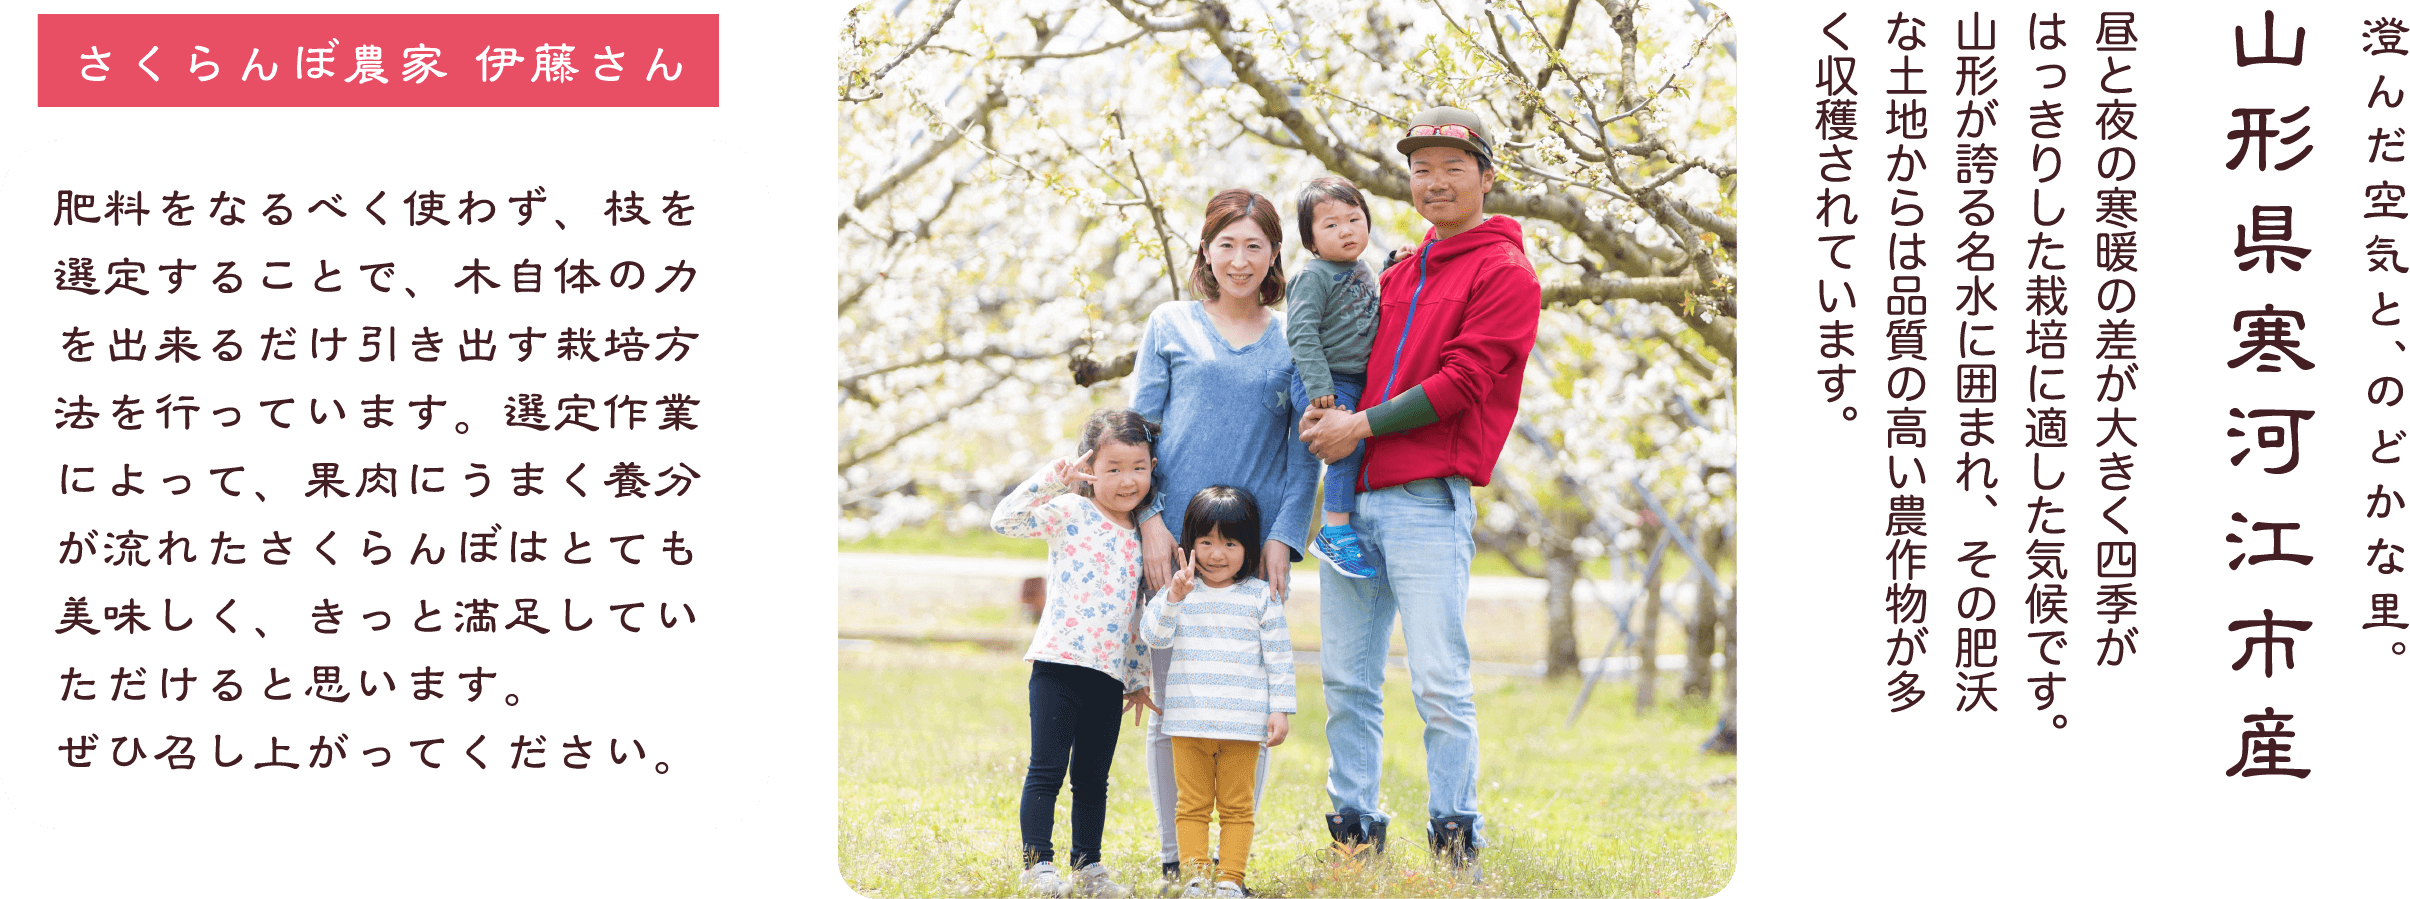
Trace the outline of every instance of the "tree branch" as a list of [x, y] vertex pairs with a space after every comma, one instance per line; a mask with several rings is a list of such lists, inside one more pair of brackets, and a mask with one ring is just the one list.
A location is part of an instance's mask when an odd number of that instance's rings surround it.
[[[1652, 276], [1664, 274], [1666, 265], [1678, 262], [1685, 257], [1682, 253], [1648, 245], [1604, 222], [1591, 218], [1585, 204], [1566, 193], [1503, 193], [1493, 191], [1483, 204], [1486, 212], [1542, 219], [1564, 228], [1603, 257], [1607, 266], [1616, 271], [1635, 276]], [[1393, 198], [1407, 200], [1409, 196], [1402, 191]]]
[[[1542, 304], [1576, 304], [1587, 299], [1637, 299], [1669, 309], [1727, 359], [1739, 359], [1732, 327], [1703, 320], [1698, 313], [1681, 313], [1684, 295], [1702, 293], [1713, 270], [1703, 265], [1686, 277], [1665, 277], [1665, 260], [1698, 259], [1680, 248], [1654, 248], [1592, 218], [1580, 201], [1560, 193], [1491, 193], [1481, 210], [1554, 222], [1601, 255], [1614, 275], [1590, 275], [1578, 283], [1542, 288]], [[1224, 27], [1230, 16], [1216, 0], [1200, 0], [1196, 11], [1180, 19], [1153, 19], [1132, 8], [1127, 0], [1105, 0], [1138, 27], [1175, 31], [1180, 27], [1202, 27], [1235, 75], [1263, 100], [1263, 115], [1286, 126], [1306, 154], [1368, 193], [1412, 203], [1412, 192], [1402, 169], [1384, 158], [1368, 167], [1315, 129], [1304, 112], [1289, 102], [1289, 94], [1256, 67], [1256, 56], [1240, 47]], [[1653, 214], [1671, 234], [1693, 234], [1689, 242], [1704, 252], [1685, 217], [1676, 215], [1670, 202], [1657, 202]], [[1632, 28], [1632, 10], [1622, 5], [1609, 5], [1624, 41], [1627, 72], [1639, 42]], [[1076, 373], [1094, 383], [1124, 375], [1114, 366], [1093, 366]]]
[[1612, 198], [1629, 202], [1631, 198], [1612, 188], [1580, 181], [1564, 176], [1553, 174], [1537, 168], [1519, 163], [1501, 162], [1500, 166], [1530, 175], [1550, 182], [1600, 193]]
[[1658, 88], [1650, 93], [1647, 98], [1621, 113], [1610, 117], [1600, 122], [1601, 126], [1633, 117], [1654, 103], [1663, 92], [1672, 85], [1679, 75], [1679, 69], [1677, 72], [1670, 74], [1666, 82]]
[[1536, 579], [1545, 579], [1545, 573], [1535, 571], [1526, 565], [1514, 555], [1515, 547], [1508, 544], [1507, 535], [1501, 534], [1477, 524], [1474, 530], [1474, 536], [1477, 542], [1492, 550], [1510, 566], [1523, 576]]
[[1198, 9], [1185, 16], [1168, 17], [1148, 15], [1139, 11], [1141, 7], [1151, 9], [1155, 7], [1126, 0], [1106, 0], [1114, 9], [1135, 25], [1149, 32], [1162, 33], [1190, 30], [1213, 22], [1226, 26], [1229, 19], [1227, 11], [1215, 3], [1208, 2], [1200, 3]]
[[1707, 361], [1679, 342], [1671, 335], [1659, 329], [1653, 329], [1645, 336], [1656, 340], [1677, 356], [1685, 365], [1701, 376], [1712, 379], [1717, 373], [1716, 369]]
[[[1516, 194], [1493, 192], [1485, 202], [1485, 211], [1541, 219], [1560, 225], [1607, 259], [1613, 268], [1634, 275], [1660, 275], [1663, 266], [1684, 260], [1684, 254], [1648, 246], [1608, 224], [1592, 219], [1581, 201], [1559, 193]], [[1305, 151], [1370, 194], [1411, 203], [1411, 193], [1403, 169], [1383, 159], [1368, 167], [1358, 161], [1358, 157], [1371, 158], [1314, 129], [1301, 112], [1287, 102], [1287, 94], [1252, 67], [1251, 63], [1243, 67], [1233, 61], [1233, 70], [1265, 100], [1264, 114], [1281, 122], [1297, 139], [1294, 143], [1274, 142]], [[1596, 188], [1622, 199], [1630, 199], [1603, 188]], [[1362, 103], [1336, 98], [1364, 109]], [[1226, 39], [1217, 38], [1217, 46], [1227, 45]], [[1244, 53], [1234, 48], [1223, 51]]]
[[1402, 129], [1409, 123], [1378, 109], [1327, 89], [1319, 85], [1314, 85], [1319, 96], [1344, 103], [1377, 118], [1391, 123]]
[[[1564, 149], [1587, 162], [1601, 163], [1609, 161], [1613, 152], [1617, 148], [1613, 141], [1605, 135], [1603, 128], [1595, 135], [1584, 131], [1578, 124], [1565, 118], [1543, 102], [1529, 108], [1546, 116], [1560, 135], [1570, 134], [1594, 145], [1600, 149], [1586, 149], [1569, 139], [1564, 141]], [[1574, 87], [1577, 95], [1592, 109], [1592, 118], [1596, 117], [1595, 104], [1590, 101], [1579, 77], [1569, 77], [1567, 83]]]
[[[1710, 16], [1707, 8], [1697, 0], [1688, 0], [1690, 6], [1702, 21], [1706, 21], [1716, 26], [1729, 21], [1729, 15], [1720, 13], [1716, 16]], [[1733, 41], [1727, 40], [1721, 44], [1729, 56], [1737, 60], [1737, 48]], [[1704, 34], [1700, 40], [1705, 41]], [[1710, 34], [1715, 30], [1711, 27]]]
[[1163, 209], [1152, 197], [1151, 190], [1144, 177], [1142, 168], [1135, 157], [1134, 150], [1128, 147], [1128, 136], [1120, 113], [1118, 108], [1110, 114], [1117, 132], [1124, 140], [1125, 152], [1141, 190], [1141, 197], [1144, 201], [1161, 246], [1161, 252], [1168, 284], [1172, 294], [1172, 301], [1179, 301], [1181, 282], [1177, 275], [1172, 257], [1172, 239]]
[[1083, 388], [1124, 377], [1133, 372], [1137, 353], [1133, 350], [1109, 362], [1100, 364], [1090, 357], [1082, 356], [1074, 358], [1070, 364], [1075, 385]]
[[1543, 289], [1543, 305], [1570, 305], [1584, 302], [1628, 299], [1659, 305], [1673, 304], [1678, 306], [1684, 296], [1702, 288], [1694, 275], [1667, 276], [1634, 278], [1617, 275], [1588, 276], [1575, 283], [1546, 285]]
[[1701, 336], [1707, 345], [1728, 361], [1737, 358], [1735, 336], [1728, 322], [1738, 314], [1727, 308], [1724, 317], [1709, 322], [1695, 309], [1685, 311], [1685, 300], [1707, 291], [1708, 286], [1696, 274], [1682, 276], [1635, 278], [1611, 275], [1588, 276], [1575, 283], [1543, 286], [1543, 305], [1572, 305], [1584, 302], [1603, 302], [1615, 299], [1631, 299], [1656, 305], [1672, 311]]
[[[1631, 93], [1632, 83], [1636, 75], [1637, 31], [1635, 19], [1636, 3], [1629, 0], [1619, 3], [1614, 0], [1601, 0], [1609, 13], [1611, 30], [1618, 36], [1619, 50], [1619, 75], [1616, 87], [1617, 106], [1632, 106]], [[1609, 120], [1599, 122], [1599, 128], [1603, 129]]]
[[[1676, 214], [1660, 192], [1635, 199], [1678, 240], [1674, 248], [1651, 247], [1606, 223], [1591, 218], [1585, 204], [1564, 193], [1492, 193], [1484, 204], [1484, 211], [1546, 220], [1564, 228], [1604, 258], [1606, 266], [1623, 277], [1604, 282], [1591, 277], [1569, 294], [1559, 287], [1560, 303], [1627, 295], [1671, 309], [1700, 332], [1717, 351], [1730, 359], [1735, 348], [1730, 326], [1706, 321], [1695, 312], [1683, 312], [1685, 295], [1706, 294], [1719, 274], [1688, 220]], [[1285, 126], [1302, 150], [1371, 194], [1412, 202], [1404, 170], [1390, 162], [1366, 166], [1325, 137], [1289, 98], [1288, 92], [1269, 78], [1225, 27], [1229, 17], [1214, 0], [1203, 0], [1194, 16], [1239, 81], [1249, 86], [1262, 101], [1262, 113]], [[1630, 7], [1615, 8], [1618, 32], [1630, 46], [1638, 44]], [[1668, 265], [1687, 261], [1698, 277], [1688, 279], [1664, 279]], [[1140, 17], [1125, 0], [1108, 0], [1127, 17]]]
[[1521, 575], [1530, 578], [1545, 580], [1548, 576], [1543, 572], [1533, 570], [1513, 555], [1500, 551], [1499, 556]]
[[943, 136], [936, 139], [919, 154], [907, 161], [881, 181], [854, 196], [850, 209], [841, 213], [838, 223], [840, 227], [850, 221], [853, 213], [862, 210], [895, 188], [962, 140], [974, 126], [985, 126], [988, 116], [1009, 102], [1001, 88], [991, 88], [985, 97]]
[[1521, 484], [1511, 471], [1502, 469], [1493, 485], [1516, 509], [1519, 520], [1529, 523], [1521, 529], [1525, 544], [1538, 544], [1545, 555], [1551, 543], [1563, 543], [1567, 539], [1548, 528], [1549, 518], [1539, 504]]
[[[986, 128], [990, 114], [1006, 105], [1008, 101], [1000, 86], [991, 84], [989, 91], [977, 106], [953, 126], [948, 133], [932, 141], [931, 145], [877, 184], [855, 196], [851, 208], [840, 213], [838, 223], [841, 228], [851, 220], [854, 212], [860, 211], [902, 183], [963, 139], [974, 125]], [[1042, 20], [1032, 18], [1037, 40], [1035, 49], [1041, 51], [1060, 33]], [[1035, 59], [1023, 59], [1018, 64], [1025, 71], [1035, 64]], [[945, 15], [950, 17], [954, 7], [950, 4]]]
[[1729, 250], [1738, 251], [1737, 223], [1735, 219], [1720, 216], [1702, 209], [1680, 198], [1665, 197], [1661, 200], [1673, 212], [1700, 229], [1716, 235], [1721, 243]]
[[[1527, 83], [1532, 80], [1513, 57], [1507, 44], [1504, 30], [1498, 24], [1495, 14], [1485, 7], [1482, 13], [1496, 46], [1498, 59], [1516, 79]], [[1478, 41], [1470, 42], [1478, 49]]]
[[1070, 52], [1011, 55], [1005, 55], [994, 57], [999, 60], [1030, 61], [1082, 58], [1107, 52], [1136, 42], [1148, 36], [1151, 32], [1141, 31], [1126, 38], [1090, 49]]
[[1691, 271], [1700, 277], [1703, 283], [1702, 294], [1723, 276], [1715, 262], [1712, 249], [1699, 236], [1695, 226], [1672, 209], [1670, 199], [1661, 191], [1653, 188], [1632, 191], [1637, 202], [1663, 228], [1674, 235], [1678, 246], [1686, 249]]
[[856, 303], [877, 283], [877, 279], [870, 277], [860, 277], [855, 285], [846, 291], [840, 299], [837, 310], [840, 317]]
[[[859, 84], [866, 86], [873, 85], [931, 41], [954, 15], [961, 0], [950, 0], [938, 17], [920, 37], [907, 47], [896, 57]], [[883, 93], [875, 93], [869, 96], [855, 97], [848, 91], [841, 94], [840, 99], [849, 102], [863, 102], [883, 96]]]
[[1673, 166], [1644, 185], [1640, 188], [1645, 191], [1653, 191], [1661, 188], [1677, 179], [1682, 175], [1696, 168], [1695, 164], [1681, 163]]
[[[1671, 205], [1670, 199], [1657, 187], [1664, 182], [1636, 187], [1626, 183], [1611, 165], [1608, 170], [1609, 179], [1625, 190], [1659, 226], [1675, 237], [1675, 244], [1701, 283], [1699, 293], [1723, 292], [1728, 285], [1711, 249], [1700, 239], [1695, 225]], [[1636, 3], [1601, 0], [1609, 5], [1611, 24], [1621, 46], [1621, 74], [1617, 84], [1618, 105], [1630, 107], [1619, 119], [1632, 115], [1658, 98], [1691, 63], [1669, 75], [1666, 83], [1635, 103], [1632, 83], [1636, 75], [1636, 54], [1639, 41], [1635, 19]], [[1649, 153], [1670, 143], [1635, 118], [1632, 126], [1642, 139], [1637, 146], [1618, 148], [1622, 152], [1641, 157], [1643, 146], [1653, 146]], [[1692, 63], [1705, 45], [1703, 40], [1693, 49]], [[1720, 352], [1730, 349], [1728, 344], [1717, 347]]]
[[837, 383], [840, 389], [852, 392], [861, 381], [903, 370], [931, 365], [956, 362], [968, 362], [994, 358], [1003, 358], [1018, 361], [1038, 361], [1062, 355], [1070, 349], [1032, 353], [1021, 353], [998, 347], [989, 347], [975, 352], [962, 352], [946, 351], [911, 360], [883, 365], [842, 376]]
[[1043, 132], [1059, 140], [1067, 152], [1093, 169], [1113, 187], [1125, 192], [1134, 192], [1134, 188], [1122, 180], [1115, 170], [1091, 157], [1086, 149], [1081, 146], [1068, 134], [1050, 124], [1039, 126]]
[[1684, 153], [1662, 136], [1650, 135], [1637, 142], [1618, 146], [1615, 150], [1616, 154], [1640, 158], [1658, 158], [1661, 154], [1664, 161], [1670, 164], [1688, 166], [1706, 170], [1720, 177], [1731, 177], [1737, 173], [1737, 166], [1717, 163]]
[[1235, 113], [1225, 111], [1225, 115], [1239, 128], [1246, 133], [1270, 145], [1285, 149], [1302, 151], [1304, 147], [1291, 140], [1278, 137], [1266, 131], [1260, 131], [1249, 125]]
[[942, 197], [937, 209], [931, 214], [921, 219], [909, 232], [918, 240], [928, 240], [932, 235], [931, 228], [951, 207], [966, 181], [964, 175], [958, 175], [949, 184], [946, 195]]
[[[1612, 496], [1599, 496], [1584, 482], [1576, 478], [1560, 462], [1560, 451], [1552, 439], [1562, 436], [1543, 433], [1537, 424], [1526, 422], [1514, 425], [1513, 433], [1535, 447], [1550, 464], [1555, 466], [1554, 473], [1559, 489], [1580, 504], [1582, 517], [1572, 528], [1573, 534], [1578, 535], [1586, 531], [1595, 531], [1602, 543], [1610, 542], [1611, 536], [1600, 522], [1610, 519], [1620, 522], [1625, 520], [1622, 507], [1612, 502]], [[1569, 543], [1574, 537], [1562, 538]]]
[[[1581, 4], [1575, 0], [1568, 0], [1554, 40], [1548, 44], [1552, 58], [1551, 65], [1539, 74], [1535, 88], [1544, 90], [1553, 73], [1565, 67], [1555, 59], [1560, 56], [1571, 34]], [[1532, 18], [1528, 10], [1523, 10], [1527, 18]], [[1518, 9], [1522, 9], [1521, 0], [1517, 0]]]
[[[840, 460], [839, 469], [841, 473], [890, 450], [906, 439], [949, 418], [954, 409], [948, 407], [901, 431], [869, 450], [850, 454]], [[972, 405], [1000, 385], [1015, 378], [1011, 370], [1007, 369], [985, 386], [955, 405], [960, 406]]]

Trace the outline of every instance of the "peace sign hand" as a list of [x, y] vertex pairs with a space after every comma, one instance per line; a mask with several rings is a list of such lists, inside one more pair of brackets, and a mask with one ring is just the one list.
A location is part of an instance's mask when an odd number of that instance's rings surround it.
[[1091, 464], [1094, 453], [1093, 448], [1076, 460], [1066, 459], [1059, 459], [1055, 461], [1051, 474], [1057, 482], [1069, 482], [1073, 480], [1083, 481], [1093, 484], [1099, 479], [1085, 469]]
[[1181, 602], [1193, 588], [1195, 577], [1195, 557], [1185, 555], [1178, 547], [1174, 547], [1175, 564], [1181, 566], [1173, 577], [1169, 589], [1168, 602], [1175, 603]]

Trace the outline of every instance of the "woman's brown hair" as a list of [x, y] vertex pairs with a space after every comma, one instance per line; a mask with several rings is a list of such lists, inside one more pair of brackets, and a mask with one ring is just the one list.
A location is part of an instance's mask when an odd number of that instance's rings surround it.
[[1279, 303], [1285, 295], [1285, 276], [1281, 261], [1281, 232], [1275, 203], [1263, 195], [1247, 189], [1234, 188], [1217, 193], [1209, 202], [1205, 211], [1205, 224], [1189, 276], [1189, 287], [1209, 299], [1219, 299], [1219, 286], [1212, 274], [1207, 252], [1213, 241], [1221, 232], [1243, 218], [1250, 219], [1263, 231], [1271, 245], [1271, 262], [1258, 297], [1259, 305], [1270, 306]]

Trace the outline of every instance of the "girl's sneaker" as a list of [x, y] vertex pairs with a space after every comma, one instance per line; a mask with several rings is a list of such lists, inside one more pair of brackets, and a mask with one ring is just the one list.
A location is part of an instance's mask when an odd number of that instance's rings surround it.
[[1131, 889], [1111, 880], [1109, 870], [1100, 863], [1093, 863], [1075, 872], [1072, 885], [1073, 895], [1095, 899], [1126, 899], [1132, 895]]
[[1210, 880], [1199, 876], [1188, 881], [1181, 895], [1185, 899], [1212, 899], [1215, 895], [1215, 888]]
[[1052, 899], [1061, 899], [1071, 894], [1071, 884], [1063, 880], [1052, 862], [1040, 862], [1026, 870], [1020, 882], [1032, 895]]
[[1231, 881], [1224, 880], [1217, 883], [1213, 895], [1217, 899], [1243, 899], [1252, 895], [1241, 884]]
[[1350, 527], [1325, 526], [1309, 544], [1308, 553], [1328, 563], [1343, 576], [1356, 579], [1368, 579], [1377, 575], [1377, 570], [1364, 561], [1360, 540]]

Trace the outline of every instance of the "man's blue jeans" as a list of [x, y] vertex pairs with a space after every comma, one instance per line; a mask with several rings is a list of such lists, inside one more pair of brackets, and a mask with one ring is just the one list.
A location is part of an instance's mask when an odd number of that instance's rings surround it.
[[1466, 478], [1422, 479], [1359, 495], [1354, 527], [1363, 543], [1366, 561], [1380, 572], [1374, 579], [1350, 579], [1322, 564], [1320, 606], [1324, 695], [1329, 717], [1326, 732], [1332, 755], [1327, 788], [1336, 813], [1370, 813], [1386, 821], [1380, 802], [1382, 691], [1392, 622], [1403, 621], [1413, 696], [1424, 723], [1430, 817], [1475, 816], [1474, 845], [1485, 845], [1476, 807], [1478, 740], [1464, 623], [1475, 515]]

